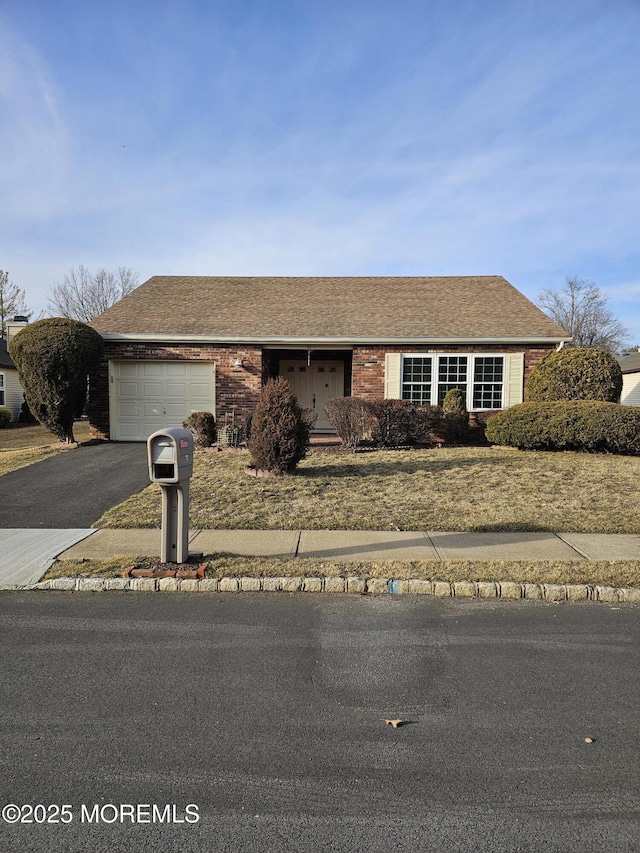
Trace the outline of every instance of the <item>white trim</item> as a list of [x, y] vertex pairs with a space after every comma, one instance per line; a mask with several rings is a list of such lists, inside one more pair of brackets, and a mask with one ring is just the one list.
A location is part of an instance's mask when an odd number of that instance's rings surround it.
[[246, 344], [252, 344], [266, 348], [293, 348], [297, 345], [303, 348], [338, 348], [351, 349], [363, 345], [371, 346], [402, 345], [443, 345], [461, 344], [476, 345], [483, 344], [506, 345], [516, 344], [520, 345], [557, 344], [561, 341], [571, 342], [571, 337], [560, 339], [556, 337], [536, 336], [482, 337], [391, 337], [317, 336], [313, 337], [297, 336], [257, 336], [158, 334], [135, 334], [101, 333], [103, 339], [110, 342], [171, 343]]
[[0, 403], [0, 407], [5, 408], [6, 391], [5, 376], [4, 371], [0, 371], [0, 392], [1, 398]]
[[473, 402], [475, 363], [475, 358], [503, 358], [503, 371], [501, 404], [500, 408], [506, 408], [508, 404], [508, 370], [510, 353], [498, 352], [408, 352], [401, 354], [400, 373], [400, 394], [402, 398], [404, 367], [404, 358], [432, 358], [431, 400], [430, 405], [438, 405], [438, 391], [439, 357], [463, 357], [467, 358], [466, 405], [469, 412], [487, 411], [492, 409], [474, 407]]

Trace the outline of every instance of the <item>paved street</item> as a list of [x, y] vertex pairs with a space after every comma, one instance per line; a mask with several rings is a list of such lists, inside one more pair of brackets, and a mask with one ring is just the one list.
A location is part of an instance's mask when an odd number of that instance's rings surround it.
[[[0, 824], [0, 850], [65, 851], [374, 851], [622, 851], [637, 850], [640, 837], [640, 733], [638, 725], [640, 609], [631, 605], [525, 603], [344, 596], [87, 594], [0, 592], [2, 659], [0, 674], [2, 804], [71, 804], [73, 819], [69, 824]], [[198, 805], [197, 824], [109, 822], [120, 804], [175, 804], [183, 821], [187, 804]], [[81, 805], [104, 808], [101, 824], [81, 822]], [[406, 720], [400, 729], [383, 724], [384, 717]]]

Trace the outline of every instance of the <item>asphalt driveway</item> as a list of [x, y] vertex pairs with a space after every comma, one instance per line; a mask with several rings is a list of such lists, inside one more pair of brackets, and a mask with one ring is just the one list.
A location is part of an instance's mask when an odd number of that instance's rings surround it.
[[149, 485], [145, 443], [102, 443], [81, 446], [0, 477], [0, 528], [46, 528], [51, 529], [74, 528], [88, 528], [108, 509]]

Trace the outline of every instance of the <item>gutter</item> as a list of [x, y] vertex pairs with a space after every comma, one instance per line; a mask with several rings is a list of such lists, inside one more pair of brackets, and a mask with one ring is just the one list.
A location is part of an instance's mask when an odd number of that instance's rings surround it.
[[358, 336], [231, 336], [190, 334], [101, 333], [101, 337], [108, 342], [200, 343], [217, 344], [248, 344], [262, 346], [267, 349], [272, 348], [307, 348], [310, 344], [315, 348], [338, 348], [351, 349], [357, 346], [399, 345], [404, 346], [416, 345], [483, 344], [497, 345], [504, 344], [530, 345], [535, 344], [553, 344], [561, 348], [572, 339], [543, 336], [480, 336], [476, 337], [464, 336], [388, 336], [384, 337]]

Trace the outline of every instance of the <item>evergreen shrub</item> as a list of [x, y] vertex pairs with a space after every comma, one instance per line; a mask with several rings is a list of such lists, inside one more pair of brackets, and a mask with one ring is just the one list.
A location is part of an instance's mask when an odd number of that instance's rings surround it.
[[29, 408], [28, 404], [25, 397], [21, 405], [20, 413], [18, 419], [19, 423], [28, 424], [37, 424], [38, 422], [31, 412]]
[[310, 432], [317, 414], [301, 408], [287, 381], [282, 376], [267, 380], [251, 420], [251, 431], [248, 445], [254, 466], [258, 469], [281, 475], [294, 472], [297, 465], [306, 454], [308, 449]]
[[0, 429], [7, 427], [11, 421], [12, 417], [12, 413], [9, 409], [2, 407], [0, 410]]
[[516, 447], [525, 450], [567, 450], [610, 453], [629, 455], [640, 455], [640, 409], [608, 402], [579, 401], [526, 402], [512, 407], [497, 414], [488, 421], [486, 428], [486, 438], [491, 443]]
[[454, 388], [448, 391], [445, 395], [442, 408], [447, 441], [453, 443], [462, 443], [467, 439], [469, 417], [466, 405], [466, 400], [464, 392], [460, 389]]
[[211, 446], [216, 441], [216, 423], [214, 415], [210, 412], [204, 411], [197, 411], [192, 413], [183, 421], [182, 426], [193, 434], [194, 438], [194, 446], [198, 449], [205, 449]]
[[576, 347], [568, 347], [548, 355], [533, 369], [525, 385], [524, 397], [525, 401], [590, 400], [615, 403], [619, 401], [622, 388], [622, 375], [621, 368], [616, 358], [610, 353], [596, 348]]
[[86, 396], [89, 372], [99, 361], [103, 352], [103, 339], [92, 327], [75, 320], [60, 317], [43, 319], [30, 324], [20, 331], [9, 343], [9, 353], [18, 370], [18, 374], [29, 408], [37, 420], [45, 426], [63, 442], [74, 442], [73, 421], [78, 412], [82, 411]]

